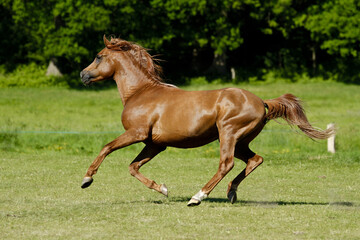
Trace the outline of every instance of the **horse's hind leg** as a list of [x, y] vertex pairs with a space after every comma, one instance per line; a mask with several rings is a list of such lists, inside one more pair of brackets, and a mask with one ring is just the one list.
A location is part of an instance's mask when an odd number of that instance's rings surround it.
[[237, 200], [237, 196], [236, 192], [239, 184], [254, 170], [263, 162], [263, 158], [260, 156], [251, 151], [248, 147], [243, 148], [237, 147], [235, 151], [235, 157], [240, 159], [244, 161], [247, 164], [245, 168], [234, 180], [229, 183], [227, 192], [227, 196], [231, 203], [233, 203]]
[[234, 152], [236, 141], [235, 137], [231, 134], [227, 134], [220, 138], [220, 161], [218, 170], [211, 180], [195, 195], [191, 199], [186, 206], [194, 206], [199, 205], [204, 198], [206, 198], [215, 187], [225, 176], [234, 166]]
[[140, 153], [133, 161], [129, 166], [129, 170], [131, 175], [135, 177], [141, 182], [148, 187], [148, 188], [153, 189], [167, 196], [168, 192], [167, 188], [165, 184], [158, 185], [155, 181], [149, 179], [142, 175], [139, 171], [140, 167], [147, 163], [149, 161], [159, 153], [167, 148], [163, 147], [147, 144], [144, 148]]

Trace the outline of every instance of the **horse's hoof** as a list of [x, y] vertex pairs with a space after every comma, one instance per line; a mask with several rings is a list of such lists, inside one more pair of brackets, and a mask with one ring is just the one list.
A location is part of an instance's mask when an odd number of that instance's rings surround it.
[[237, 198], [237, 194], [235, 190], [231, 190], [227, 195], [228, 198], [231, 203], [234, 204], [236, 202]]
[[201, 202], [202, 201], [192, 198], [191, 199], [188, 203], [187, 206], [190, 207], [199, 205]]
[[168, 197], [168, 190], [166, 185], [164, 184], [162, 184], [160, 188], [161, 192], [161, 193], [167, 197]]
[[83, 188], [83, 189], [88, 187], [92, 184], [93, 180], [93, 178], [91, 177], [84, 177], [83, 181], [82, 182], [81, 188]]

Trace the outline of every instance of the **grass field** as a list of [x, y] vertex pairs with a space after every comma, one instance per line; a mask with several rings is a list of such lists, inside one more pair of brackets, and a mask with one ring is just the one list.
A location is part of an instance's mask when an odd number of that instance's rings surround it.
[[[160, 183], [166, 183], [169, 189], [169, 198], [149, 190], [128, 173], [128, 165], [141, 149], [142, 143], [112, 153], [103, 163], [90, 188], [84, 190], [80, 188], [83, 175], [104, 144], [110, 141], [123, 131], [120, 120], [122, 106], [116, 89], [83, 91], [58, 88], [30, 89], [0, 89], [0, 239], [252, 239], [360, 239], [360, 189], [359, 185], [360, 149], [360, 86], [334, 83], [291, 84], [276, 83], [264, 85], [238, 85], [265, 99], [277, 97], [286, 92], [291, 92], [304, 100], [309, 120], [322, 129], [330, 122], [336, 123], [338, 130], [336, 139], [337, 153], [331, 154], [326, 152], [326, 141], [315, 142], [292, 130], [287, 125], [270, 122], [263, 131], [251, 145], [253, 150], [264, 157], [264, 163], [239, 186], [238, 201], [233, 205], [228, 202], [226, 196], [227, 184], [241, 171], [245, 164], [237, 160], [234, 168], [201, 205], [193, 208], [187, 208], [186, 203], [216, 172], [219, 156], [218, 141], [197, 149], [182, 149], [169, 148], [140, 170], [143, 174]], [[199, 90], [225, 87], [225, 85], [184, 87]]]

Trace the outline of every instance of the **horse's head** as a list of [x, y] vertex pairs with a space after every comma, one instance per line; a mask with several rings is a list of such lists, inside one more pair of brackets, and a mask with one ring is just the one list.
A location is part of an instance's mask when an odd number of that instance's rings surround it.
[[91, 82], [95, 82], [113, 78], [115, 73], [122, 74], [122, 69], [126, 64], [125, 62], [121, 63], [121, 54], [125, 54], [135, 63], [148, 75], [153, 79], [160, 80], [159, 73], [161, 69], [158, 65], [154, 63], [152, 58], [149, 53], [145, 49], [138, 45], [121, 39], [113, 38], [109, 41], [104, 34], [103, 41], [104, 39], [105, 48], [99, 52], [93, 62], [80, 73], [80, 76], [83, 83], [87, 85], [91, 83]]
[[83, 83], [87, 85], [91, 83], [91, 82], [95, 82], [104, 80], [112, 78], [115, 72], [115, 67], [116, 69], [114, 55], [110, 48], [107, 46], [111, 46], [111, 43], [106, 38], [104, 34], [104, 43], [106, 47], [97, 54], [93, 62], [80, 73], [80, 76]]

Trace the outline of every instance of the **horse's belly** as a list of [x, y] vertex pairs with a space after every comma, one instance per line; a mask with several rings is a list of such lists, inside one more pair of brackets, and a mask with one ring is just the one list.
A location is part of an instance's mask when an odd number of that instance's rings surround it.
[[166, 131], [166, 129], [153, 129], [152, 136], [152, 141], [157, 144], [163, 146], [168, 146], [182, 148], [190, 148], [202, 146], [211, 142], [218, 139], [218, 132], [215, 125], [203, 131], [199, 131], [191, 132], [182, 130], [178, 131]]

